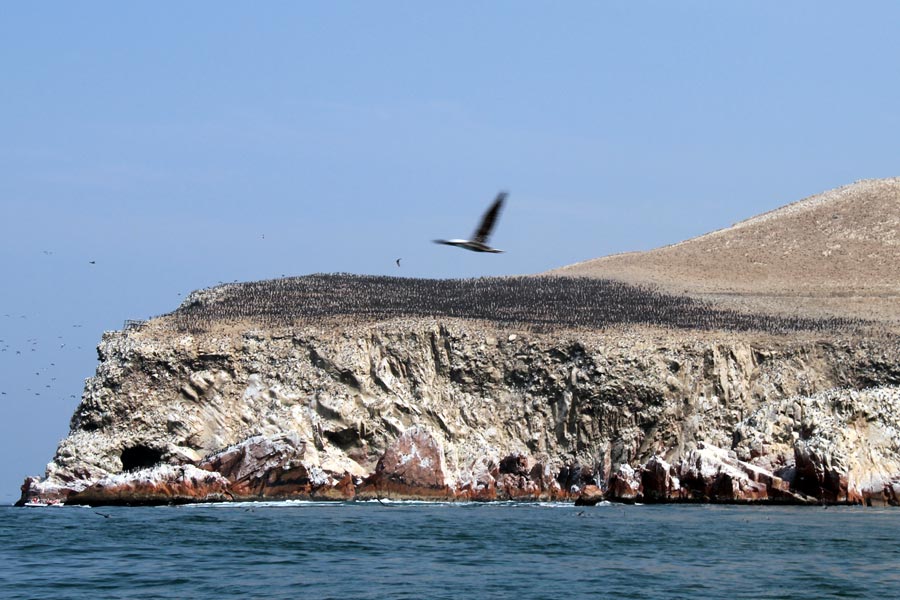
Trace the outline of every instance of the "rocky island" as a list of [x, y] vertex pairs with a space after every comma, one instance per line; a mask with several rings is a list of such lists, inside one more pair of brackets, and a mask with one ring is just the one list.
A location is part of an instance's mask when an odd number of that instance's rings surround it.
[[320, 275], [226, 285], [195, 292], [174, 312], [105, 334], [98, 348], [99, 365], [43, 478], [27, 477], [19, 504], [153, 504], [270, 499], [334, 499], [547, 500], [653, 502], [900, 503], [900, 179], [864, 181], [815, 196], [711, 234], [654, 251], [606, 257], [538, 276], [452, 280]]

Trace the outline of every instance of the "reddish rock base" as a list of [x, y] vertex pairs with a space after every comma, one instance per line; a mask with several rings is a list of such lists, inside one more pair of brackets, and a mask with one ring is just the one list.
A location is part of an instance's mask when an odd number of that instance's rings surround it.
[[854, 504], [900, 506], [900, 478], [884, 484], [883, 489], [856, 490], [849, 487], [846, 475], [825, 467], [811, 454], [798, 454], [796, 466], [788, 471], [792, 480], [784, 479], [766, 470], [737, 459], [733, 452], [700, 443], [700, 447], [673, 466], [658, 457], [654, 457], [636, 470], [624, 464], [611, 476], [605, 493], [588, 485], [576, 500], [576, 504], [591, 505], [603, 500], [631, 503], [670, 503], [687, 502], [710, 503], [811, 504]]
[[588, 469], [568, 465], [555, 474], [547, 466], [517, 453], [496, 462], [486, 461], [464, 481], [455, 480], [448, 472], [441, 443], [423, 429], [413, 428], [402, 434], [380, 459], [373, 474], [363, 478], [346, 473], [330, 473], [306, 461], [305, 442], [290, 436], [275, 438], [256, 437], [211, 456], [196, 465], [160, 465], [149, 469], [110, 476], [97, 481], [56, 485], [30, 477], [22, 487], [22, 496], [17, 505], [79, 504], [94, 505], [147, 505], [230, 501], [388, 499], [458, 501], [572, 501], [583, 506], [605, 501], [630, 502], [696, 502], [793, 504], [848, 503], [883, 505], [900, 505], [900, 478], [873, 492], [848, 491], [846, 477], [818, 465], [813, 454], [800, 456], [791, 482], [753, 465], [737, 460], [733, 453], [704, 444], [673, 466], [656, 456], [637, 469], [624, 464], [610, 475], [603, 490]]

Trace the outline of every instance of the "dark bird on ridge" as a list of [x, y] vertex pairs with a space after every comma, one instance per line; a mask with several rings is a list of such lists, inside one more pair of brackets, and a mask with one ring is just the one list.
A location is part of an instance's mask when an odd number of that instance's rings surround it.
[[491, 206], [483, 216], [481, 221], [471, 240], [454, 239], [448, 240], [433, 240], [436, 243], [455, 246], [478, 252], [500, 253], [504, 251], [493, 248], [488, 245], [488, 239], [497, 220], [499, 213], [504, 201], [508, 194], [505, 192], [500, 192]]

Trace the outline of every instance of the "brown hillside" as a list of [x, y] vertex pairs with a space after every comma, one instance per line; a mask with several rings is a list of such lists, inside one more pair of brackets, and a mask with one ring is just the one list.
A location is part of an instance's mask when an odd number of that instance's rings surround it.
[[695, 295], [747, 309], [810, 314], [835, 314], [900, 321], [900, 178], [861, 181], [813, 196], [738, 223], [730, 227], [679, 243], [645, 252], [625, 253], [582, 262], [551, 271], [552, 275], [602, 277], [656, 285], [669, 290]]

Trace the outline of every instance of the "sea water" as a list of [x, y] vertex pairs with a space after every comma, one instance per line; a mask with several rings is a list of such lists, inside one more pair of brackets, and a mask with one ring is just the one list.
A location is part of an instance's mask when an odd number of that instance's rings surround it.
[[633, 506], [610, 504], [579, 508], [569, 504], [517, 503], [467, 504], [351, 502], [289, 502], [147, 507], [100, 507], [0, 508], [0, 599], [190, 598], [442, 599], [659, 598], [900, 598], [900, 510], [853, 507], [768, 507], [693, 505]]

